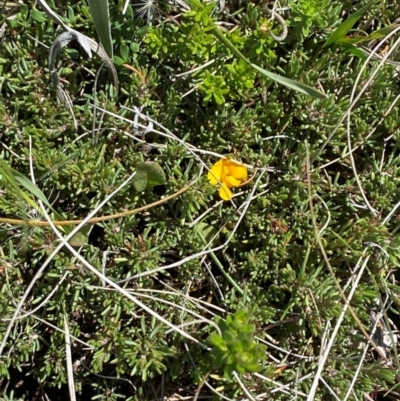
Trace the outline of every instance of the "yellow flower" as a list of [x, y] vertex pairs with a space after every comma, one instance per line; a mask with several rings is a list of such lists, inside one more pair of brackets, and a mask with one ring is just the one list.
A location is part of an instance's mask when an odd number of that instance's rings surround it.
[[224, 200], [229, 200], [232, 198], [233, 194], [230, 188], [239, 187], [243, 182], [247, 180], [247, 168], [242, 164], [238, 162], [228, 159], [221, 159], [216, 163], [212, 166], [208, 173], [207, 177], [211, 184], [212, 185], [220, 185], [219, 193], [220, 197]]

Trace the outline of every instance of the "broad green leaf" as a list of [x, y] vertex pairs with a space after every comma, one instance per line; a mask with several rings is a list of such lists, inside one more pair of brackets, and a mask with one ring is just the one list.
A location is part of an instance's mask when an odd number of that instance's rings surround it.
[[[26, 177], [20, 173], [14, 170], [12, 170], [15, 179], [34, 196], [39, 199], [53, 212], [54, 217], [57, 221], [61, 221], [65, 219], [51, 206], [51, 205], [41, 190], [30, 180]], [[72, 229], [65, 228], [59, 227], [60, 230], [69, 233]], [[39, 212], [41, 210], [37, 205], [36, 208]]]
[[224, 359], [224, 353], [220, 351], [216, 348], [215, 348], [213, 349], [212, 350], [212, 357], [213, 355], [212, 362], [212, 366], [214, 369], [218, 369], [221, 368], [224, 362], [223, 357]]
[[136, 174], [132, 179], [134, 187], [138, 192], [144, 191], [148, 186], [152, 186], [161, 185], [166, 182], [166, 178], [165, 174], [163, 170], [159, 164], [155, 162], [144, 162], [137, 165], [136, 170]]
[[224, 102], [224, 98], [218, 94], [217, 93], [213, 93], [213, 95], [215, 102], [219, 105], [223, 104]]
[[254, 64], [251, 64], [252, 67], [264, 75], [270, 78], [276, 82], [288, 87], [301, 93], [312, 96], [312, 97], [320, 99], [325, 99], [328, 97], [321, 92], [309, 86], [292, 80], [266, 70]]
[[133, 177], [132, 182], [134, 187], [137, 192], [141, 192], [145, 190], [147, 188], [148, 184], [148, 176], [146, 171], [145, 170], [137, 169], [136, 172], [135, 176]]
[[131, 42], [130, 46], [130, 50], [134, 53], [138, 53], [140, 49], [140, 47], [139, 43], [135, 42]]
[[26, 21], [28, 19], [29, 11], [27, 5], [23, 4], [21, 4], [20, 9], [20, 14], [24, 21]]
[[68, 18], [71, 22], [75, 20], [75, 16], [74, 9], [70, 6], [67, 7], [68, 13]]
[[147, 173], [148, 181], [148, 185], [152, 186], [161, 185], [165, 183], [166, 181], [166, 177], [164, 172], [160, 165], [156, 162], [143, 162], [145, 163], [140, 163], [137, 167], [137, 172], [144, 171]]
[[123, 65], [125, 63], [124, 59], [123, 59], [118, 56], [114, 56], [113, 59], [114, 63], [118, 65]]
[[211, 241], [214, 236], [216, 235], [217, 231], [214, 227], [210, 225], [203, 222], [199, 222], [195, 227], [196, 230], [200, 231], [203, 237], [205, 238], [207, 242]]
[[111, 59], [113, 58], [113, 52], [111, 32], [110, 18], [109, 11], [109, 5], [108, 0], [88, 0], [89, 5], [92, 18], [96, 31], [100, 39], [100, 41], [106, 52]]
[[209, 340], [211, 344], [222, 349], [226, 348], [225, 347], [225, 342], [223, 338], [218, 334], [217, 333], [213, 333], [209, 336]]
[[69, 243], [74, 247], [80, 247], [87, 244], [88, 242], [89, 232], [91, 228], [88, 224], [81, 229], [70, 239]]
[[235, 323], [240, 325], [246, 325], [249, 319], [249, 312], [245, 309], [241, 309], [237, 311], [234, 316]]
[[331, 35], [322, 47], [326, 47], [338, 41], [346, 35], [362, 15], [370, 8], [372, 4], [378, 0], [372, 0], [364, 6], [351, 15], [345, 21], [341, 23], [338, 27]]
[[40, 11], [33, 8], [31, 11], [31, 17], [36, 21], [40, 23], [46, 22], [48, 20], [46, 14]]
[[129, 56], [130, 50], [128, 46], [124, 44], [121, 44], [120, 49], [120, 54], [121, 58], [127, 62], [129, 61]]

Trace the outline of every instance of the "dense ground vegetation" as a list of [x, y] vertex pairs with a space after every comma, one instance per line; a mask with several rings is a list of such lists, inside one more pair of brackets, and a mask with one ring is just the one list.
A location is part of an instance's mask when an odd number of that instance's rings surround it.
[[[90, 60], [75, 41], [60, 52], [56, 64], [61, 82], [71, 98], [73, 115], [57, 99], [48, 68], [49, 48], [62, 31], [34, 2], [0, 3], [0, 217], [22, 221], [0, 220], [0, 340], [5, 339], [0, 362], [1, 396], [4, 400], [69, 399], [67, 384], [73, 385], [78, 400], [105, 400], [220, 399], [327, 400], [400, 399], [396, 331], [399, 324], [399, 269], [400, 133], [398, 112], [399, 86], [395, 19], [400, 16], [398, 1], [285, 0], [267, 5], [249, 1], [218, 3], [145, 0], [127, 5], [121, 0], [109, 3], [118, 90], [112, 85], [111, 76], [95, 54]], [[222, 201], [207, 177], [207, 170], [224, 156], [247, 165], [249, 181], [236, 189], [232, 201]], [[38, 200], [45, 200], [53, 221], [81, 220], [101, 205], [95, 216], [128, 214], [85, 225], [67, 246], [56, 249], [61, 240], [47, 223]], [[97, 39], [86, 0], [51, 1], [47, 2], [73, 29]], [[327, 95], [318, 99], [278, 84], [255, 70], [213, 34], [214, 24], [248, 60], [261, 68], [308, 85]], [[142, 166], [154, 166], [155, 182], [137, 180], [119, 189], [104, 206], [99, 204]], [[345, 38], [323, 45], [338, 27], [366, 5]], [[7, 329], [21, 299], [22, 307], [8, 335]], [[79, 223], [57, 227], [64, 237]], [[170, 201], [139, 210], [143, 207], [171, 195]], [[364, 61], [381, 40], [376, 57]], [[34, 276], [45, 265], [41, 276]], [[386, 55], [390, 61], [379, 62]]]

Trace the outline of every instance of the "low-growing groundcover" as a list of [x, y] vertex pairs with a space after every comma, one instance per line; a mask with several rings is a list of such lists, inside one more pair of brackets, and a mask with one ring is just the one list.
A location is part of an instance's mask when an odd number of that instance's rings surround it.
[[[96, 54], [91, 58], [73, 41], [57, 56], [56, 66], [63, 88], [71, 98], [73, 115], [57, 99], [48, 68], [49, 48], [61, 30], [38, 5], [4, 1], [0, 6], [0, 278], [1, 400], [72, 399], [68, 389], [80, 400], [177, 400], [181, 399], [282, 400], [379, 400], [400, 399], [396, 335], [400, 289], [397, 283], [400, 251], [398, 208], [400, 168], [398, 103], [399, 97], [396, 20], [400, 14], [400, 4], [395, 1], [333, 1], [291, 0], [265, 4], [246, 2], [119, 1], [110, 2], [111, 29], [119, 92]], [[86, 1], [53, 1], [48, 3], [70, 28], [98, 40]], [[268, 79], [254, 65], [324, 92], [327, 98], [314, 98]], [[84, 225], [66, 245], [60, 241], [97, 207], [96, 217], [107, 216]], [[246, 61], [215, 35], [215, 26], [250, 63]], [[210, 175], [216, 166], [236, 166], [219, 177]], [[66, 225], [49, 226], [43, 206], [54, 222], [74, 220]], [[218, 179], [233, 193], [220, 192]], [[369, 52], [376, 47], [377, 54], [366, 62]]]

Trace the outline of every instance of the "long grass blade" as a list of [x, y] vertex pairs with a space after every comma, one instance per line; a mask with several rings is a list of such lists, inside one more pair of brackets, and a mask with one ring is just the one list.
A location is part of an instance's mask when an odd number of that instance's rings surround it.
[[111, 59], [113, 58], [113, 51], [111, 31], [110, 17], [109, 10], [109, 4], [108, 0], [88, 0], [89, 5], [91, 14], [96, 31], [99, 37], [101, 43], [106, 52]]
[[266, 70], [259, 66], [250, 62], [232, 43], [220, 30], [216, 25], [213, 31], [214, 35], [223, 43], [237, 56], [248, 64], [257, 71], [278, 83], [304, 94], [309, 95], [315, 98], [325, 99], [327, 96], [321, 92], [309, 86], [284, 77]]
[[372, 0], [363, 7], [358, 10], [347, 18], [344, 22], [342, 22], [330, 36], [324, 44], [323, 46], [324, 48], [338, 41], [344, 37], [363, 14], [370, 8], [372, 4], [378, 0]]

